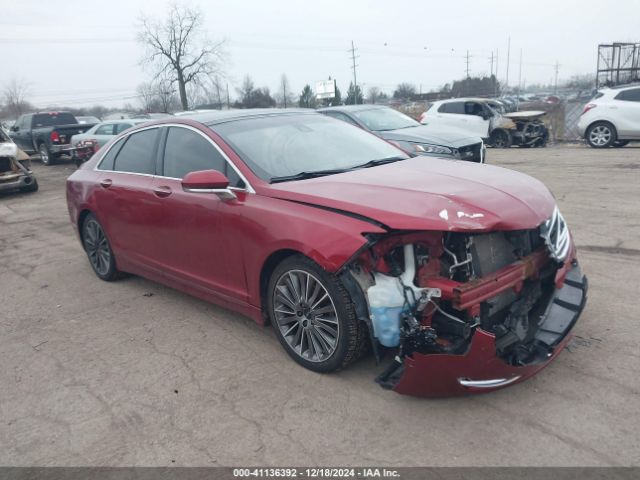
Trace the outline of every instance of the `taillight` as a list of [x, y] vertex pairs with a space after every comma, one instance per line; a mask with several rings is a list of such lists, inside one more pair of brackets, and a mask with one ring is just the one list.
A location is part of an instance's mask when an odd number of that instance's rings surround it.
[[57, 142], [59, 141], [59, 137], [58, 132], [56, 132], [55, 130], [51, 132], [50, 137], [51, 141], [53, 142]]
[[598, 105], [594, 103], [590, 103], [586, 105], [585, 105], [584, 109], [581, 115], [583, 115], [587, 113], [590, 110], [596, 107]]

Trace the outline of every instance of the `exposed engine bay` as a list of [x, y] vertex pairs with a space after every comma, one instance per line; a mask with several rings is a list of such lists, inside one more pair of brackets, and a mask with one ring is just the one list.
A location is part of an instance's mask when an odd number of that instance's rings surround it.
[[[473, 234], [450, 232], [397, 233], [379, 238], [370, 238], [369, 246], [350, 264], [347, 271], [363, 293], [369, 312], [359, 312], [360, 317], [368, 323], [377, 360], [391, 352], [395, 360], [376, 380], [384, 388], [395, 388], [404, 370], [406, 359], [426, 355], [440, 355], [463, 356], [469, 353], [474, 336], [482, 335], [494, 339], [494, 352], [489, 352], [506, 366], [521, 367], [543, 363], [550, 358], [556, 345], [567, 335], [586, 299], [586, 284], [572, 255], [568, 230], [557, 209], [553, 217], [537, 229]], [[568, 313], [550, 314], [556, 303], [565, 307]], [[557, 289], [565, 281], [576, 292]], [[558, 299], [558, 292], [566, 291], [570, 299]]]
[[[494, 121], [494, 127], [492, 131], [492, 139], [502, 138], [503, 142], [491, 142], [496, 146], [508, 148], [513, 145], [528, 147], [545, 147], [549, 138], [549, 131], [542, 118], [547, 113], [543, 111], [523, 111], [503, 114], [498, 121]], [[504, 135], [498, 135], [501, 131]]]

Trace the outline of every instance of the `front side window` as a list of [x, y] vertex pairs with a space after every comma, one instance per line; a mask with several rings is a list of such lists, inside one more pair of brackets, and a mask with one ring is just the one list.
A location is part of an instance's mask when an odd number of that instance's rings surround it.
[[129, 135], [125, 143], [116, 156], [115, 161], [114, 170], [124, 172], [148, 174], [155, 174], [155, 156], [157, 140], [159, 129], [154, 128]]
[[181, 179], [188, 173], [195, 171], [208, 170], [213, 169], [224, 173], [226, 161], [216, 148], [211, 143], [211, 142], [198, 133], [185, 128], [175, 127], [170, 127], [168, 132], [164, 155], [164, 176]]
[[113, 135], [114, 125], [115, 124], [105, 124], [98, 127], [95, 132], [96, 135]]
[[373, 131], [386, 131], [413, 127], [421, 125], [420, 123], [407, 116], [402, 113], [390, 108], [378, 108], [376, 109], [357, 111], [351, 113], [369, 129]]
[[236, 152], [256, 175], [266, 181], [271, 181], [276, 178], [299, 174], [303, 172], [318, 172], [330, 170], [347, 170], [370, 162], [393, 158], [402, 159], [410, 158], [400, 150], [380, 138], [357, 127], [342, 124], [319, 114], [291, 114], [285, 115], [236, 120], [211, 126]]
[[482, 116], [484, 111], [482, 106], [480, 103], [476, 102], [465, 102], [464, 106], [465, 110], [465, 114], [470, 115], [478, 116]]

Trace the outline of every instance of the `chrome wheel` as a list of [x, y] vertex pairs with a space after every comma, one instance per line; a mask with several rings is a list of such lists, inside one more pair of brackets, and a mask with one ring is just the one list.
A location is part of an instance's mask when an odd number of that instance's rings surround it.
[[302, 270], [289, 270], [280, 276], [277, 281], [273, 293], [273, 317], [282, 336], [291, 349], [300, 357], [311, 362], [322, 362], [331, 357], [336, 350], [340, 333], [337, 311], [332, 299], [324, 285], [314, 275]]
[[593, 146], [603, 147], [607, 145], [612, 141], [613, 133], [610, 127], [606, 125], [597, 125], [590, 130], [589, 137], [589, 141]]
[[111, 251], [106, 237], [102, 228], [97, 221], [92, 218], [86, 222], [84, 226], [83, 243], [91, 264], [98, 275], [103, 276], [107, 276], [111, 266]]
[[45, 144], [41, 144], [39, 150], [40, 158], [43, 164], [48, 165], [49, 165], [50, 161], [49, 153], [47, 148]]

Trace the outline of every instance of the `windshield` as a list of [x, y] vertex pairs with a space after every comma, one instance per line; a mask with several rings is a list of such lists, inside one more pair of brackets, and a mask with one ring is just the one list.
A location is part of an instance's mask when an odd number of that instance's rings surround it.
[[381, 139], [354, 126], [317, 114], [298, 114], [244, 119], [211, 126], [237, 153], [258, 177], [270, 182], [274, 178], [296, 175], [303, 172], [344, 171], [373, 161], [391, 158], [410, 158], [400, 150]]
[[356, 117], [369, 129], [373, 131], [383, 131], [408, 128], [421, 125], [420, 123], [405, 115], [397, 111], [390, 108], [377, 108], [375, 109], [350, 112]]

